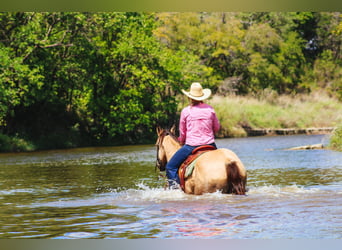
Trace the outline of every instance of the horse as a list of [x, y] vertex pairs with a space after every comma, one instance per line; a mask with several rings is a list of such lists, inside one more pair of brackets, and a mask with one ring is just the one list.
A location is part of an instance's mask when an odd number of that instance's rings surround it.
[[[201, 195], [205, 193], [211, 193], [219, 191], [226, 194], [246, 195], [246, 191], [247, 173], [243, 164], [236, 154], [230, 150], [225, 148], [221, 148], [203, 153], [197, 158], [192, 175], [185, 179], [184, 187], [183, 191], [187, 194]], [[174, 133], [174, 127], [170, 130], [157, 127], [157, 132], [158, 138], [156, 143], [157, 149], [157, 155], [156, 166], [160, 171], [164, 171], [167, 163], [181, 146], [181, 145]], [[177, 174], [180, 174], [179, 169]]]

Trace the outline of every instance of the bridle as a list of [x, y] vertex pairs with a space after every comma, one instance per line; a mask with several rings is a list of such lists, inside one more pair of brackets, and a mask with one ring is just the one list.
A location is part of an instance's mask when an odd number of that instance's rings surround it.
[[155, 145], [156, 145], [157, 149], [156, 158], [156, 170], [157, 168], [161, 171], [163, 171], [165, 170], [166, 162], [165, 160], [161, 160], [159, 157], [159, 151], [162, 146], [163, 148], [162, 144], [165, 137], [165, 136], [170, 135], [170, 132], [167, 130], [163, 130], [163, 131], [159, 136]]
[[164, 150], [163, 142], [165, 137], [167, 136], [171, 136], [172, 139], [179, 143], [178, 140], [177, 136], [176, 136], [173, 131], [174, 129], [174, 125], [170, 130], [168, 129], [161, 129], [160, 126], [158, 130], [157, 128], [158, 138], [156, 144], [155, 144], [157, 148], [156, 167], [157, 170], [157, 167], [160, 171], [164, 171], [166, 166], [167, 162], [166, 156], [163, 157], [163, 159], [160, 159], [159, 156], [159, 151], [162, 147]]

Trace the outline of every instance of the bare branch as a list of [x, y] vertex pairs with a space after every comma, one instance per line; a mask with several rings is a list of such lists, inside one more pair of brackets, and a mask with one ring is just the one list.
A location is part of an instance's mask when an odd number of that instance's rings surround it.
[[66, 47], [70, 47], [74, 45], [72, 44], [63, 44], [59, 42], [59, 43], [52, 44], [43, 46], [39, 45], [35, 47], [44, 48], [48, 48], [61, 46]]

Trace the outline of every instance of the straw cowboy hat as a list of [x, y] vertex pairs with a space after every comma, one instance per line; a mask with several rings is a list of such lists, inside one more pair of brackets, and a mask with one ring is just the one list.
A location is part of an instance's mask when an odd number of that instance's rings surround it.
[[210, 97], [211, 93], [211, 90], [209, 89], [203, 89], [200, 83], [195, 82], [191, 84], [190, 91], [188, 92], [184, 90], [182, 90], [183, 93], [190, 98], [195, 100], [200, 101], [204, 100]]

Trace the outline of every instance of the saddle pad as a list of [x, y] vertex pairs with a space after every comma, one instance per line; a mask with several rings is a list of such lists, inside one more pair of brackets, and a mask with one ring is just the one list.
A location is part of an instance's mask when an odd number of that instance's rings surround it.
[[188, 165], [185, 169], [184, 179], [185, 178], [187, 178], [192, 175], [192, 173], [194, 169], [194, 167], [197, 161], [197, 157], [195, 160]]

